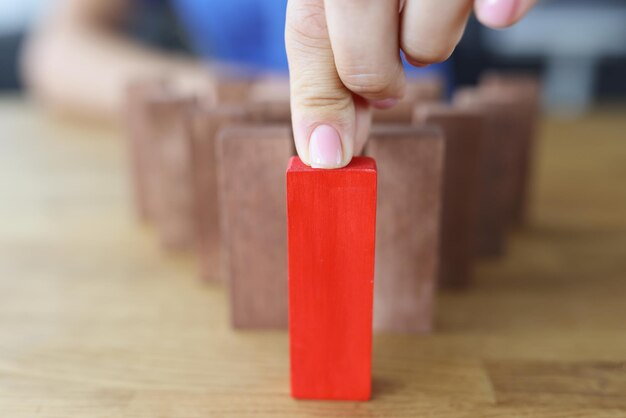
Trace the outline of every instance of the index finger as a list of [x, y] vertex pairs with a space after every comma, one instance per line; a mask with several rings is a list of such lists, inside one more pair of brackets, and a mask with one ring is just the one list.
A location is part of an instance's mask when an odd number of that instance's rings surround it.
[[367, 134], [363, 126], [363, 112], [367, 112], [367, 107], [356, 105], [354, 96], [343, 84], [338, 74], [329, 37], [323, 0], [289, 0], [287, 10], [285, 38], [290, 73], [292, 122], [295, 144], [299, 156], [306, 164], [321, 168], [337, 168], [347, 165], [353, 157], [357, 135], [364, 138]]

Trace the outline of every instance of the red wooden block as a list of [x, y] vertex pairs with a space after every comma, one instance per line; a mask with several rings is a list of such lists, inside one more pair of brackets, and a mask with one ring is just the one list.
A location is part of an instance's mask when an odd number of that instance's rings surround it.
[[216, 138], [218, 130], [227, 124], [246, 119], [246, 113], [241, 106], [224, 105], [213, 107], [206, 107], [198, 106], [193, 109], [191, 116], [192, 164], [196, 208], [197, 236], [199, 258], [201, 277], [209, 281], [215, 281], [224, 279], [225, 275], [222, 259], [222, 245], [220, 237], [218, 191], [218, 172], [216, 150]]
[[441, 198], [443, 181], [444, 139], [440, 131], [420, 127], [379, 125], [374, 127], [366, 149], [366, 154], [376, 159], [378, 168], [378, 197], [375, 275], [374, 328], [378, 330], [397, 332], [424, 333], [432, 330], [433, 314], [439, 253]]
[[313, 169], [305, 165], [297, 158], [292, 158], [287, 171], [287, 194], [289, 249], [289, 318], [292, 397], [300, 399], [365, 400], [370, 399], [371, 389], [372, 316], [375, 242], [377, 173], [374, 159], [356, 156], [346, 168], [334, 170]]
[[284, 177], [284, 167], [294, 153], [293, 141], [290, 128], [286, 126], [247, 125], [226, 127], [218, 135], [219, 194], [221, 233], [226, 274], [226, 279], [229, 283], [232, 320], [233, 325], [238, 328], [261, 328], [282, 329], [287, 327], [288, 318], [287, 301], [287, 254], [286, 193]]
[[414, 120], [417, 124], [425, 124], [438, 127], [443, 131], [446, 141], [443, 198], [441, 221], [441, 253], [438, 277], [441, 284], [453, 286], [465, 286], [469, 284], [473, 275], [474, 256], [476, 252], [479, 202], [482, 184], [481, 179], [481, 172], [484, 148], [485, 118], [481, 112], [456, 108], [441, 104], [421, 105], [416, 108]]

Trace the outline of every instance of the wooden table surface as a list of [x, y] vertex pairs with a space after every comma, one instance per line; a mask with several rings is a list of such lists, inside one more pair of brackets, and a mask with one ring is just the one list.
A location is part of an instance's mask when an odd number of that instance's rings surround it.
[[125, 148], [119, 132], [63, 123], [45, 117], [26, 102], [6, 97], [0, 101], [0, 418], [43, 417], [315, 417], [626, 417], [626, 111], [622, 108], [602, 109], [580, 120], [543, 122], [531, 224], [512, 236], [508, 258], [480, 265], [475, 286], [466, 291], [442, 293], [438, 303], [435, 334], [428, 336], [377, 335], [374, 340], [373, 399], [365, 403], [293, 401], [288, 394], [288, 340], [285, 332], [233, 332], [229, 327], [225, 289], [200, 283], [192, 259], [167, 256], [160, 250], [152, 232], [134, 221], [126, 172]]

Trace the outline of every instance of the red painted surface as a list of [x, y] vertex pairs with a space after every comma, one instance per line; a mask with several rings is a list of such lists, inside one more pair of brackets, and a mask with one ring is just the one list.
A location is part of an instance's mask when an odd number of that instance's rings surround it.
[[376, 214], [376, 192], [377, 174], [375, 161], [370, 158], [355, 158], [346, 168], [334, 170], [311, 169], [294, 156], [290, 162], [287, 173], [288, 234], [289, 246], [289, 319], [292, 397], [303, 399], [368, 400], [371, 393], [372, 315]]

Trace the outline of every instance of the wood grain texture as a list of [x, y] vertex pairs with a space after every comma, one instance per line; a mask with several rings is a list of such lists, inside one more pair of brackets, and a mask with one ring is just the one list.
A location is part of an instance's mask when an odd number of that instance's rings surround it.
[[496, 398], [501, 404], [532, 404], [539, 405], [550, 404], [557, 405], [568, 404], [583, 407], [616, 408], [626, 409], [626, 362], [552, 362], [536, 361], [491, 361], [486, 364], [486, 368], [493, 386]]
[[489, 108], [481, 104], [475, 89], [460, 89], [454, 94], [453, 101], [455, 107], [483, 114], [485, 118], [484, 135], [484, 148], [480, 178], [476, 254], [481, 257], [495, 258], [503, 255], [506, 251], [507, 225], [505, 213], [506, 198], [508, 154], [507, 141], [501, 139], [503, 126], [498, 112], [491, 112]]
[[[499, 135], [499, 142], [502, 146], [499, 158], [506, 163], [503, 165], [505, 186], [503, 187], [504, 209], [505, 224], [510, 227], [521, 222], [523, 202], [528, 198], [521, 195], [525, 189], [527, 182], [525, 178], [529, 174], [527, 169], [530, 156], [531, 126], [530, 108], [525, 101], [518, 96], [494, 89], [480, 89], [464, 88], [455, 92], [455, 103], [462, 107], [472, 106], [476, 109], [481, 109], [494, 117], [494, 121], [497, 125], [496, 129]], [[501, 142], [506, 142], [505, 147]]]
[[287, 249], [285, 168], [294, 151], [291, 130], [286, 126], [253, 125], [223, 128], [218, 135], [219, 193], [223, 245], [230, 293], [232, 323], [235, 328], [267, 328], [286, 329], [288, 320], [287, 301]]
[[532, 183], [537, 125], [541, 101], [541, 85], [538, 77], [531, 74], [488, 72], [481, 76], [479, 87], [481, 91], [486, 91], [498, 96], [515, 99], [519, 106], [518, 113], [525, 121], [521, 126], [521, 141], [517, 156], [517, 173], [514, 186], [516, 191], [512, 211], [513, 222], [519, 225], [526, 222]]
[[441, 284], [452, 286], [466, 286], [472, 281], [475, 257], [477, 251], [479, 206], [482, 191], [480, 189], [489, 185], [482, 182], [481, 173], [484, 158], [485, 115], [481, 112], [460, 109], [441, 104], [424, 104], [417, 107], [414, 116], [414, 123], [434, 126], [442, 130], [446, 142], [445, 149], [441, 219], [440, 255], [439, 260], [438, 279]]
[[444, 141], [441, 132], [430, 129], [394, 125], [375, 127], [367, 146], [366, 154], [376, 159], [379, 172], [378, 212], [375, 275], [374, 327], [378, 330], [422, 333], [429, 332], [433, 325], [434, 303], [439, 256], [440, 223], [444, 154]]
[[372, 158], [356, 157], [345, 168], [333, 170], [313, 169], [305, 165], [297, 156], [290, 161], [286, 176], [287, 187], [289, 261], [289, 330], [292, 397], [299, 399], [345, 400], [368, 400], [371, 394], [372, 318], [374, 279], [374, 258], [376, 227], [376, 195], [377, 179], [376, 164]]
[[230, 123], [245, 120], [248, 116], [241, 105], [221, 105], [207, 108], [198, 106], [193, 109], [190, 116], [191, 131], [193, 183], [196, 203], [195, 212], [197, 232], [198, 256], [201, 276], [207, 281], [223, 281], [226, 276], [225, 267], [222, 262], [222, 245], [220, 231], [220, 221], [218, 195], [218, 163], [216, 153], [216, 137], [220, 128]]
[[[126, 145], [120, 131], [51, 120], [26, 101], [0, 97], [0, 264], [0, 416], [14, 418], [152, 418], [261, 417], [284, 418], [319, 417], [434, 417], [624, 418], [626, 411], [621, 402], [623, 372], [618, 365], [626, 361], [626, 280], [626, 220], [624, 107], [598, 109], [577, 121], [548, 119], [541, 122], [536, 181], [529, 227], [513, 233], [507, 258], [480, 264], [473, 287], [465, 292], [442, 291], [437, 299], [436, 332], [428, 336], [374, 334], [371, 402], [297, 402], [290, 398], [287, 332], [240, 332], [230, 328], [227, 289], [198, 282], [195, 261], [183, 256], [163, 256], [152, 232], [136, 222], [126, 167]], [[538, 376], [542, 371], [560, 381], [541, 385], [523, 376]], [[568, 376], [574, 379], [577, 394], [565, 394]]]

